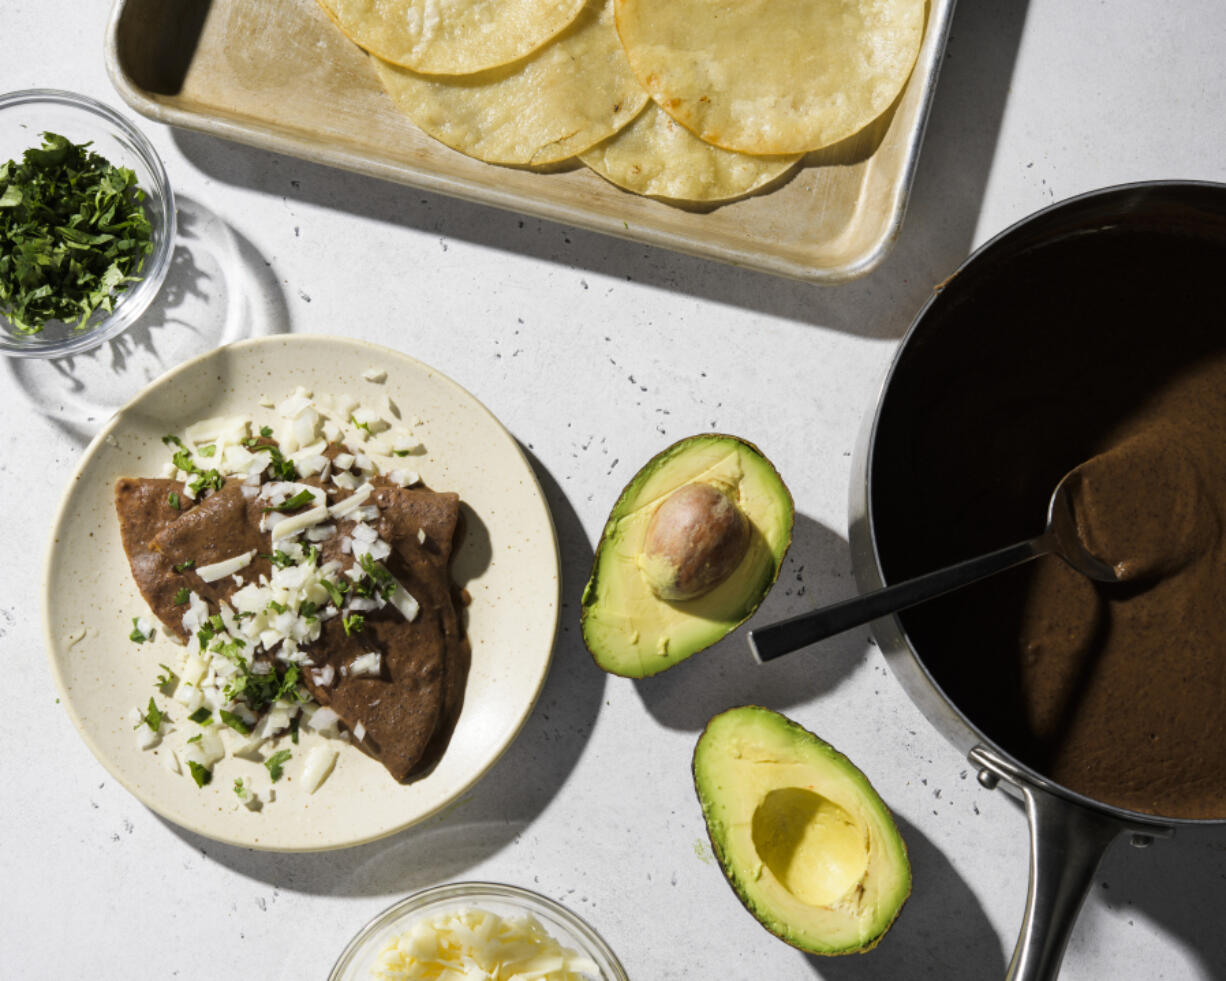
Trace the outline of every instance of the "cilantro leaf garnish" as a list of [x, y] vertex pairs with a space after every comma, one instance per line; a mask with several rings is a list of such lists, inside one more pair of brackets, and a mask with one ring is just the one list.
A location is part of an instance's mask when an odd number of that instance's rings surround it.
[[320, 583], [328, 594], [331, 601], [337, 607], [341, 606], [344, 600], [344, 593], [348, 591], [349, 583], [343, 580], [339, 583], [324, 579]]
[[148, 725], [151, 730], [156, 733], [160, 727], [166, 715], [156, 705], [152, 695], [148, 703], [148, 707], [146, 712], [133, 728], [137, 729], [142, 725]]
[[204, 707], [200, 707], [187, 717], [192, 721], [202, 726], [212, 725], [212, 714], [210, 710]]
[[159, 667], [162, 668], [162, 673], [158, 675], [154, 682], [159, 689], [166, 689], [179, 678], [176, 673], [165, 664], [159, 663]]
[[265, 425], [260, 428], [259, 433], [261, 437], [266, 438], [271, 438], [273, 435], [273, 431], [272, 427]]
[[152, 228], [142, 205], [145, 196], [132, 169], [117, 167], [90, 149], [90, 142], [77, 145], [60, 135], [44, 131], [41, 146], [26, 150], [21, 159], [0, 164], [0, 311], [20, 333], [37, 334], [50, 321], [62, 321], [82, 330], [95, 310], [112, 311], [119, 295], [138, 279], [146, 257], [153, 251]]
[[181, 587], [175, 594], [173, 601], [175, 605], [185, 605], [189, 602], [190, 596], [190, 592], [187, 587]]
[[355, 632], [360, 632], [365, 628], [366, 622], [365, 617], [361, 614], [356, 613], [342, 619], [342, 624], [346, 637]]
[[181, 502], [180, 495], [174, 491], [168, 492], [168, 498], [167, 502], [170, 507], [176, 510], [181, 510]]
[[242, 735], [248, 735], [251, 731], [250, 727], [240, 716], [225, 709], [220, 709], [219, 715], [222, 722]]
[[140, 617], [132, 617], [133, 629], [129, 635], [129, 639], [134, 642], [139, 644], [148, 641], [151, 635], [146, 635], [140, 628], [139, 623]]
[[292, 751], [284, 749], [273, 754], [264, 761], [264, 766], [268, 769], [272, 782], [277, 782], [283, 774], [283, 766], [292, 756]]
[[293, 481], [298, 479], [299, 475], [292, 461], [284, 457], [275, 445], [267, 443], [261, 443], [255, 438], [248, 438], [241, 441], [243, 445], [254, 452], [267, 452], [270, 456], [270, 463], [268, 469], [274, 479], [284, 481]]
[[194, 560], [190, 559], [181, 563], [175, 564], [172, 568], [174, 572], [181, 573], [187, 570], [194, 568], [195, 564]]
[[309, 503], [314, 502], [314, 495], [308, 490], [302, 490], [285, 501], [280, 504], [271, 506], [265, 506], [262, 511], [267, 512], [273, 511], [282, 513], [296, 510]]
[[197, 786], [201, 788], [210, 783], [212, 778], [212, 771], [196, 761], [188, 761], [188, 766], [191, 774]]
[[261, 554], [260, 557], [268, 559], [273, 565], [279, 568], [285, 568], [295, 564], [294, 560], [285, 552], [281, 550], [276, 550], [270, 554]]

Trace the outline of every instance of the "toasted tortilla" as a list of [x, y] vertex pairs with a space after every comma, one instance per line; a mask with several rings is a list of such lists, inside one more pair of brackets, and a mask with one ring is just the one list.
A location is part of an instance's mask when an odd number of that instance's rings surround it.
[[702, 139], [723, 148], [753, 154], [801, 153], [833, 144], [859, 131], [892, 105], [911, 72], [921, 44], [925, 15], [925, 0], [681, 0], [616, 0], [616, 25], [636, 77], [664, 110]]
[[455, 150], [488, 162], [513, 165], [543, 165], [570, 158], [609, 137], [631, 121], [647, 102], [647, 95], [634, 76], [614, 28], [612, 0], [590, 0], [578, 18], [559, 37], [529, 57], [507, 66], [467, 76], [449, 77], [421, 75], [376, 58], [372, 60], [378, 76], [398, 107], [427, 133]]
[[792, 169], [802, 157], [798, 154], [766, 157], [749, 155], [722, 149], [697, 138], [652, 102], [630, 125], [609, 139], [578, 155], [585, 165], [617, 186], [636, 193], [672, 200], [699, 202], [732, 201], [764, 186]]
[[445, 75], [469, 74], [498, 67], [525, 57], [565, 29], [579, 15], [585, 0], [318, 0], [342, 32], [361, 47], [384, 60], [421, 73]]

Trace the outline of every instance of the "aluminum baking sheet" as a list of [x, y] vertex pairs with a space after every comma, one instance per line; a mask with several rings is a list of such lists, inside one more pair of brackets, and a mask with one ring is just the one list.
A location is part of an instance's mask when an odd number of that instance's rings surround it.
[[802, 170], [776, 190], [718, 207], [684, 208], [621, 191], [581, 166], [550, 173], [495, 166], [465, 157], [420, 132], [392, 103], [379, 84], [365, 54], [338, 31], [315, 0], [115, 0], [107, 35], [107, 70], [120, 95], [135, 110], [152, 119], [320, 163], [712, 259], [820, 283], [844, 282], [870, 270], [882, 259], [899, 232], [952, 15], [954, 0], [929, 0], [925, 39], [912, 77], [892, 110], [856, 137], [808, 155]]

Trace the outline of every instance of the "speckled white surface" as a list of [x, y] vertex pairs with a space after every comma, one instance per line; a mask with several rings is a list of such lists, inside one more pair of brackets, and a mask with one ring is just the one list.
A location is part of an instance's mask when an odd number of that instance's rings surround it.
[[[226, 969], [275, 980], [322, 977], [349, 937], [375, 912], [415, 887], [452, 878], [493, 878], [529, 886], [568, 903], [603, 932], [636, 980], [927, 978], [966, 981], [1003, 976], [1026, 895], [1026, 837], [1023, 816], [1005, 796], [980, 789], [967, 765], [912, 706], [862, 633], [766, 668], [752, 664], [741, 632], [649, 683], [605, 677], [591, 665], [574, 623], [594, 538], [616, 493], [642, 461], [676, 437], [714, 427], [755, 440], [787, 478], [798, 505], [797, 535], [778, 587], [757, 615], [762, 621], [851, 593], [845, 510], [852, 444], [881, 372], [915, 309], [976, 243], [1044, 204], [1100, 185], [1159, 176], [1226, 180], [1226, 8], [1216, 0], [1164, 3], [965, 2], [958, 9], [908, 218], [894, 254], [866, 280], [826, 290], [756, 275], [376, 182], [141, 122], [165, 158], [185, 213], [182, 245], [162, 303], [123, 344], [59, 367], [6, 365], [0, 497], [12, 557], [0, 573], [0, 647], [11, 697], [0, 721], [0, 959], [5, 977], [209, 978]], [[122, 400], [168, 367], [222, 339], [285, 331], [343, 334], [397, 347], [447, 373], [488, 405], [527, 448], [552, 506], [563, 554], [563, 619], [553, 668], [537, 710], [508, 754], [456, 807], [418, 828], [357, 850], [281, 857], [215, 845], [160, 821], [104, 773], [57, 704], [39, 633], [40, 563], [59, 494], [88, 438]], [[689, 780], [689, 756], [704, 719], [730, 704], [751, 699], [785, 711], [857, 760], [895, 811], [912, 851], [916, 890], [895, 929], [866, 957], [820, 962], [774, 941], [737, 905], [711, 858]], [[1137, 851], [1118, 845], [1103, 864], [1073, 937], [1062, 978], [1218, 979], [1226, 975], [1226, 834], [1200, 832]], [[0, 89], [61, 86], [117, 103], [102, 66], [106, 3], [6, 0]]]

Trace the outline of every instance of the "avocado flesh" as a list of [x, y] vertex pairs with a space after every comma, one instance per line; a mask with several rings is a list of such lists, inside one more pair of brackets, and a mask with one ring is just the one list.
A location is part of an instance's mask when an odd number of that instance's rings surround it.
[[845, 954], [870, 950], [887, 931], [910, 892], [911, 878], [906, 849], [888, 810], [866, 778], [843, 754], [784, 716], [759, 706], [744, 706], [728, 710], [711, 720], [696, 746], [693, 768], [695, 785], [715, 853], [727, 879], [745, 906], [769, 931], [799, 949], [816, 954]]
[[[706, 434], [687, 438], [659, 453], [636, 474], [614, 505], [598, 546], [592, 574], [583, 594], [582, 628], [584, 640], [599, 666], [612, 673], [636, 678], [654, 675], [719, 640], [753, 613], [776, 579], [791, 538], [793, 508], [791, 496], [777, 472], [755, 446], [734, 436]], [[750, 539], [744, 556], [724, 581], [695, 599], [665, 601], [654, 594], [640, 566], [644, 540], [653, 514], [674, 491], [689, 483], [705, 481], [723, 485], [751, 524]]]

